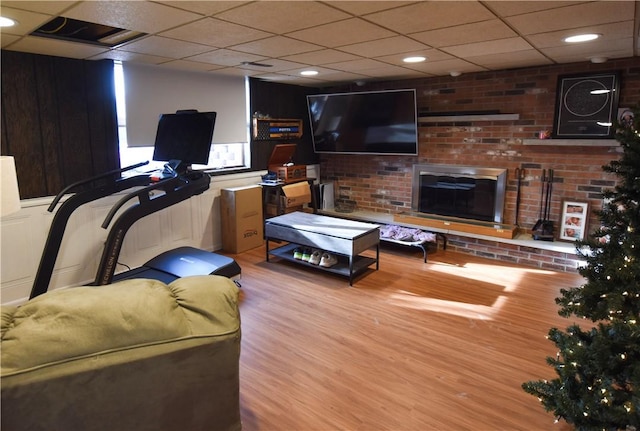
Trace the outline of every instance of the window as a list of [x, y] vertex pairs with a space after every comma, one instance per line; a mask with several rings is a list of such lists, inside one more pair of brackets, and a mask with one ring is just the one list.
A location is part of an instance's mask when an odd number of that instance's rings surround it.
[[[162, 169], [164, 162], [156, 162], [152, 160], [153, 154], [153, 143], [156, 135], [151, 136], [150, 128], [147, 128], [145, 143], [150, 141], [151, 145], [130, 145], [128, 141], [129, 130], [127, 130], [127, 118], [131, 119], [131, 115], [127, 116], [127, 95], [125, 85], [125, 69], [121, 61], [114, 61], [114, 68], [116, 99], [119, 139], [120, 161], [122, 167], [130, 166], [147, 160], [151, 163], [143, 169], [147, 170]], [[243, 142], [234, 142], [216, 143], [216, 136], [215, 131], [208, 165], [193, 165], [193, 169], [220, 170], [228, 170], [249, 167], [250, 155], [250, 125], [249, 102], [249, 80], [244, 78], [244, 104], [241, 104], [243, 111], [244, 130], [240, 133], [246, 136]], [[221, 127], [225, 126], [227, 122], [220, 124], [220, 115], [216, 123], [216, 131]], [[145, 94], [136, 94], [136, 96], [146, 100]], [[158, 118], [157, 114], [165, 112], [153, 113], [153, 118]], [[239, 135], [236, 131], [233, 135], [236, 140]], [[145, 70], [146, 77], [150, 71]], [[175, 112], [166, 109], [166, 112]], [[194, 106], [188, 103], [189, 107]]]

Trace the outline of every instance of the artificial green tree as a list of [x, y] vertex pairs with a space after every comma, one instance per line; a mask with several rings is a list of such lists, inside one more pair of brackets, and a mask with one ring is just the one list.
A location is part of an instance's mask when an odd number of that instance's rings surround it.
[[598, 214], [601, 226], [585, 240], [576, 242], [578, 253], [586, 263], [578, 271], [586, 280], [582, 286], [562, 290], [556, 302], [560, 307], [559, 314], [565, 317], [574, 316], [584, 319], [584, 324], [574, 324], [563, 331], [553, 327], [549, 332], [549, 338], [558, 348], [557, 358], [547, 358], [547, 363], [554, 368], [558, 377], [554, 379], [525, 382], [522, 386], [525, 391], [538, 397], [545, 409], [554, 412], [557, 418], [573, 425], [579, 431], [613, 430], [640, 431], [640, 109], [636, 109], [630, 123], [617, 125], [616, 139], [624, 150], [620, 158], [603, 167], [604, 171], [615, 174], [618, 178], [617, 184], [613, 190], [606, 190], [603, 194], [605, 204]]

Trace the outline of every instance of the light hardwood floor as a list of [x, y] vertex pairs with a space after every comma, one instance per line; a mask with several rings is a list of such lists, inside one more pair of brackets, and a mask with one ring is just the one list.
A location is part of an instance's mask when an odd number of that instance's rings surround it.
[[244, 431], [266, 430], [475, 430], [543, 430], [566, 431], [572, 428], [563, 422], [555, 424], [553, 414], [545, 412], [535, 397], [525, 393], [519, 385], [526, 380], [555, 377], [555, 373], [545, 362], [546, 355], [556, 356], [555, 346], [545, 338], [550, 326], [566, 327], [573, 321], [559, 317], [554, 300], [561, 288], [581, 285], [583, 281], [577, 274], [560, 273], [517, 266], [441, 250], [430, 252], [428, 263], [423, 263], [421, 250], [381, 247], [379, 272], [373, 270], [349, 287], [347, 279], [273, 259], [265, 263], [264, 247], [233, 256], [242, 268], [241, 310], [242, 326], [241, 378], [241, 409]]

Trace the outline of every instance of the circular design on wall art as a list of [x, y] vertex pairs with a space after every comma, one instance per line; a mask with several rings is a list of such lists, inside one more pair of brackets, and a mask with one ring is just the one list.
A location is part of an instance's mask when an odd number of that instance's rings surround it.
[[[602, 83], [595, 80], [588, 79], [577, 82], [568, 88], [564, 96], [563, 104], [568, 111], [575, 116], [582, 117], [593, 116], [608, 106], [610, 90]], [[598, 90], [603, 92], [593, 93]]]

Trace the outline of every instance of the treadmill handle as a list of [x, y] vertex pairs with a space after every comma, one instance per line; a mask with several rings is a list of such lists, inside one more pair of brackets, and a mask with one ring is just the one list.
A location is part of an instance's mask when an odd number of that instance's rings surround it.
[[66, 194], [72, 189], [81, 185], [119, 173], [122, 173], [149, 164], [149, 161], [146, 161], [123, 168], [117, 169], [86, 179], [79, 181], [68, 186], [58, 193], [50, 205], [47, 210], [52, 213], [58, 203], [62, 198]]
[[166, 186], [174, 183], [175, 182], [180, 183], [184, 182], [178, 177], [173, 177], [168, 179], [163, 180], [155, 184], [148, 186], [143, 189], [132, 192], [126, 195], [117, 202], [110, 210], [106, 217], [101, 226], [105, 230], [109, 225], [119, 209], [127, 202], [133, 198], [138, 197], [140, 201], [144, 198], [149, 201], [149, 191], [160, 188], [164, 188]]

